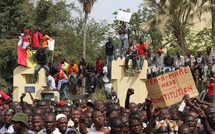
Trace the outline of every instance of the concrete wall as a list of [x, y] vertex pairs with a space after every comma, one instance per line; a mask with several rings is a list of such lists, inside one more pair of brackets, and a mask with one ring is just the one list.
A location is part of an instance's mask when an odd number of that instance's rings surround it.
[[[113, 85], [114, 90], [117, 92], [118, 97], [120, 101], [120, 106], [123, 106], [124, 108], [127, 89], [129, 88], [133, 88], [135, 93], [131, 96], [130, 101], [130, 102], [141, 103], [145, 102], [145, 98], [146, 98], [148, 94], [145, 84], [145, 82], [147, 78], [147, 70], [148, 64], [146, 60], [145, 59], [144, 64], [141, 73], [137, 73], [135, 68], [135, 73], [133, 77], [126, 77], [125, 74], [125, 60], [116, 60], [112, 61], [112, 66], [111, 81]], [[129, 65], [132, 65], [132, 63], [130, 59], [129, 61]]]
[[33, 95], [34, 99], [41, 99], [41, 95], [40, 94], [45, 87], [46, 89], [47, 83], [47, 82], [45, 74], [45, 70], [43, 69], [40, 70], [38, 74], [38, 81], [35, 83], [27, 83], [28, 80], [29, 82], [29, 74], [33, 75], [34, 78], [34, 68], [17, 68], [14, 70], [13, 81], [13, 101], [20, 101], [20, 95], [21, 97], [22, 93], [26, 93], [26, 98], [25, 96], [24, 101], [28, 102], [28, 103], [32, 104], [32, 101], [29, 94], [28, 93], [28, 89], [29, 89], [33, 91], [35, 88], [35, 93], [32, 92], [32, 97]]

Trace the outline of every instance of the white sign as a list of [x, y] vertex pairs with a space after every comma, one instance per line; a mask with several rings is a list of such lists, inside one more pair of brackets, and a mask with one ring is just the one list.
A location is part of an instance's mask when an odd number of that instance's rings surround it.
[[48, 40], [48, 48], [50, 51], [54, 51], [54, 48], [55, 40]]
[[119, 10], [117, 16], [117, 18], [116, 19], [120, 21], [129, 22], [130, 22], [130, 19], [132, 14], [130, 13]]

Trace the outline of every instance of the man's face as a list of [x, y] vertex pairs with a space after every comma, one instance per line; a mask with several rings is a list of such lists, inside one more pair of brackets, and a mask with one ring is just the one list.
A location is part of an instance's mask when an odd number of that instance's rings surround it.
[[38, 103], [39, 108], [40, 108], [46, 111], [47, 107], [48, 106], [46, 102], [42, 101]]
[[177, 56], [180, 56], [180, 51], [177, 51]]
[[133, 112], [137, 112], [138, 110], [137, 105], [134, 103], [130, 103], [129, 106], [130, 111]]
[[27, 116], [31, 114], [33, 112], [29, 109], [25, 109], [27, 110], [24, 110], [24, 112]]
[[22, 109], [20, 105], [15, 105], [17, 106], [14, 106], [15, 113], [19, 113], [22, 112]]
[[112, 42], [112, 38], [110, 36], [108, 39], [108, 42]]
[[113, 106], [113, 105], [117, 103], [115, 101], [111, 99], [111, 101], [110, 99], [107, 103], [107, 108], [109, 108]]
[[104, 105], [102, 101], [97, 101], [95, 104], [94, 108], [96, 108], [94, 109], [102, 112], [104, 111]]
[[78, 123], [80, 119], [80, 116], [81, 114], [79, 110], [75, 110], [73, 111], [72, 112], [72, 120], [74, 123]]
[[85, 117], [88, 117], [92, 123], [92, 118], [91, 117], [92, 113], [91, 112], [87, 112], [85, 115]]
[[141, 123], [137, 120], [133, 120], [132, 122], [131, 120], [130, 129], [131, 133], [141, 133], [142, 129], [142, 127]]
[[18, 133], [21, 132], [21, 131], [23, 127], [21, 124], [21, 122], [17, 121], [12, 121], [12, 124], [14, 131]]
[[191, 132], [193, 132], [196, 128], [197, 122], [196, 122], [194, 117], [192, 116], [187, 116], [189, 117], [185, 118], [184, 124], [188, 125], [190, 128]]
[[46, 33], [45, 29], [44, 31], [43, 29], [42, 34], [45, 35]]
[[120, 109], [119, 105], [116, 105], [116, 104], [111, 107], [111, 108], [115, 109], [118, 113], [120, 113]]
[[62, 113], [62, 108], [55, 108], [55, 114], [57, 115], [61, 113]]
[[129, 40], [129, 45], [132, 46], [133, 45], [133, 41], [131, 40]]
[[109, 120], [114, 117], [117, 116], [119, 116], [119, 113], [116, 111], [112, 111], [114, 112], [111, 112], [109, 116]]
[[48, 129], [46, 130], [51, 132], [55, 130], [55, 125], [56, 125], [55, 121], [55, 117], [53, 115], [47, 116], [49, 115], [45, 116], [44, 121], [45, 119], [45, 128]]
[[142, 37], [141, 39], [140, 37], [140, 44], [142, 44], [144, 42]]
[[74, 64], [74, 62], [72, 61], [70, 61], [70, 65], [73, 66]]
[[91, 106], [87, 106], [87, 111], [92, 112], [93, 112], [93, 107]]
[[212, 108], [207, 109], [206, 114], [207, 118], [209, 122], [209, 123], [214, 124], [215, 124], [215, 107], [210, 107]]
[[129, 128], [129, 122], [127, 117], [123, 116], [122, 119], [123, 124], [122, 131], [123, 132], [125, 133], [128, 132]]
[[58, 119], [57, 123], [57, 127], [61, 133], [65, 133], [67, 128], [68, 122], [69, 121], [65, 118], [63, 117], [59, 119]]
[[190, 56], [191, 54], [190, 50], [189, 52], [188, 50], [186, 53], [187, 56]]
[[142, 111], [140, 112], [141, 116], [141, 121], [147, 123], [148, 119], [147, 118], [146, 111]]
[[167, 109], [163, 109], [163, 111], [162, 109], [159, 115], [159, 119], [162, 120], [170, 120], [171, 117], [169, 111]]
[[34, 128], [34, 131], [38, 132], [43, 129], [44, 122], [42, 118], [39, 116], [34, 116], [32, 120], [32, 124]]
[[13, 112], [7, 111], [4, 113], [4, 120], [6, 124], [11, 124], [11, 120], [13, 116]]
[[71, 109], [67, 107], [63, 107], [62, 110], [64, 115], [66, 115], [69, 120], [69, 117], [70, 119]]
[[98, 112], [95, 112], [92, 119], [93, 123], [100, 126], [104, 125], [104, 116], [100, 111], [96, 111]]
[[122, 114], [123, 116], [128, 117], [129, 117], [130, 113], [130, 110], [128, 109], [123, 109]]
[[35, 25], [34, 30], [36, 33], [38, 30], [38, 29]]
[[167, 55], [168, 57], [172, 55], [171, 54], [168, 50]]
[[173, 108], [169, 110], [170, 115], [172, 120], [178, 120], [179, 116], [178, 112], [176, 108]]
[[201, 51], [198, 51], [197, 54], [199, 57], [201, 55]]
[[123, 125], [122, 120], [118, 120], [114, 122], [111, 127], [111, 133], [116, 134], [121, 134], [122, 129]]
[[28, 119], [29, 129], [32, 130], [34, 129], [32, 121], [32, 116], [28, 116]]

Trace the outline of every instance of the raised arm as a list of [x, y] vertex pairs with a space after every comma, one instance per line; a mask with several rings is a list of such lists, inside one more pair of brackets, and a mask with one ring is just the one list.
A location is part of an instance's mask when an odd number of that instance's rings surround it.
[[21, 97], [20, 96], [22, 110], [28, 109], [27, 108], [27, 107], [23, 100], [26, 95], [24, 92]]
[[128, 88], [126, 96], [125, 104], [125, 108], [129, 109], [130, 97], [130, 96], [134, 94], [134, 89], [130, 88]]
[[35, 101], [32, 95], [30, 90], [28, 90], [30, 96], [33, 103], [35, 103]]

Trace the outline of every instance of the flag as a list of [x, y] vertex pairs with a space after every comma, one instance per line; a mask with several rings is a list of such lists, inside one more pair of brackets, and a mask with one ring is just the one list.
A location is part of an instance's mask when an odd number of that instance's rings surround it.
[[24, 49], [19, 46], [17, 47], [18, 55], [18, 64], [33, 68], [35, 68], [37, 64], [38, 63], [34, 62], [33, 55], [32, 51], [31, 51], [28, 49]]

